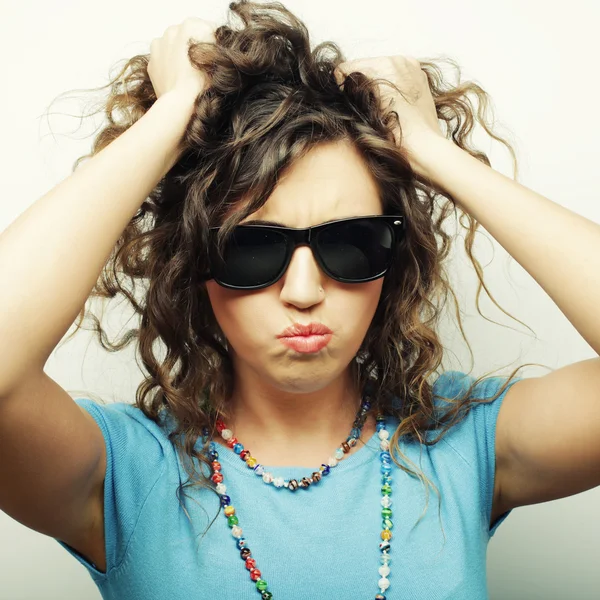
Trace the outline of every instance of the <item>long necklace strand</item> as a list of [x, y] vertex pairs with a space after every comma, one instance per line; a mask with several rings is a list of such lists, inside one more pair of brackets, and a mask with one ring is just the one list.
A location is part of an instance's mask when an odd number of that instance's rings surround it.
[[[232, 449], [248, 467], [252, 469], [256, 475], [262, 477], [264, 484], [272, 484], [277, 488], [285, 488], [292, 492], [300, 488], [308, 488], [311, 484], [319, 482], [322, 477], [329, 475], [330, 469], [335, 467], [356, 444], [361, 434], [368, 412], [371, 407], [370, 397], [364, 396], [349, 435], [335, 451], [328, 461], [320, 466], [318, 471], [313, 472], [311, 476], [303, 477], [298, 481], [294, 479], [285, 479], [281, 477], [275, 477], [269, 472], [257, 460], [238, 440], [228, 428], [222, 419], [216, 419], [216, 429], [228, 447]], [[215, 459], [212, 464], [213, 472], [211, 479], [218, 486], [222, 483], [221, 466]]]
[[[381, 566], [378, 569], [380, 577], [378, 584], [380, 592], [375, 595], [375, 600], [386, 600], [385, 592], [390, 586], [389, 576], [391, 559], [390, 555], [393, 523], [391, 506], [392, 482], [391, 472], [392, 468], [391, 456], [389, 452], [389, 433], [386, 427], [385, 417], [379, 413], [376, 418], [378, 435], [380, 442], [381, 483], [382, 529], [380, 536], [382, 540], [379, 544]], [[273, 595], [268, 589], [268, 584], [262, 577], [262, 573], [256, 566], [256, 561], [252, 556], [238, 519], [236, 511], [229, 496], [225, 495], [226, 487], [224, 483], [220, 465], [218, 470], [213, 470], [213, 475], [218, 474], [220, 480], [217, 485], [221, 504], [233, 537], [236, 541], [237, 547], [253, 582], [262, 600], [272, 600]], [[209, 444], [208, 455], [213, 464], [218, 463], [218, 457], [217, 444], [213, 440]], [[205, 442], [208, 438], [208, 431], [204, 430]]]

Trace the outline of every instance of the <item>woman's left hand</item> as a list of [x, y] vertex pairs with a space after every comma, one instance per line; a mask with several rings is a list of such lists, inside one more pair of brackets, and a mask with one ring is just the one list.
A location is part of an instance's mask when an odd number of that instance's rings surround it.
[[[421, 69], [420, 62], [413, 56], [400, 56], [365, 58], [340, 63], [335, 73], [336, 79], [340, 85], [346, 76], [357, 70], [372, 79], [384, 78], [397, 86], [402, 93], [400, 94], [388, 84], [380, 83], [379, 90], [384, 106], [398, 114], [402, 135], [402, 147], [408, 150], [410, 162], [416, 167], [418, 163], [418, 153], [427, 145], [426, 140], [434, 136], [446, 139], [439, 125], [435, 104], [429, 87], [426, 73]], [[396, 142], [400, 141], [397, 132], [395, 132]]]

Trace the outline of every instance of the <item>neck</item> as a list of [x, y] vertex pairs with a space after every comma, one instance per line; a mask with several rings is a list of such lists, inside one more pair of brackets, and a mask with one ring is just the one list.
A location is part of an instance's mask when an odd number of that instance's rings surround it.
[[[236, 379], [226, 424], [236, 437], [261, 464], [268, 466], [287, 466], [316, 467], [327, 460], [348, 436], [355, 420], [361, 401], [358, 391], [353, 389], [345, 374], [319, 390], [299, 392], [282, 391], [257, 378]], [[362, 429], [361, 441], [353, 448], [351, 453], [361, 447], [363, 442], [369, 439], [375, 430], [374, 416], [370, 413]]]

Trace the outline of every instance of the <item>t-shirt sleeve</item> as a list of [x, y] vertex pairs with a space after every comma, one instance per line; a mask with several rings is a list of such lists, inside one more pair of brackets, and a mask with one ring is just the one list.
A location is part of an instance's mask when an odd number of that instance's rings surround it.
[[55, 540], [87, 568], [94, 580], [100, 581], [109, 576], [111, 571], [119, 567], [125, 556], [143, 506], [152, 489], [162, 474], [165, 467], [165, 445], [168, 439], [160, 427], [134, 406], [124, 403], [112, 403], [104, 405], [86, 398], [78, 398], [74, 401], [89, 413], [100, 427], [105, 441], [107, 458], [104, 492], [104, 506], [106, 561], [106, 573], [102, 573], [97, 567], [60, 539]]
[[[449, 431], [443, 439], [468, 463], [472, 466], [478, 477], [480, 505], [485, 523], [489, 524], [491, 517], [496, 469], [496, 451], [495, 447], [497, 418], [503, 401], [509, 389], [522, 378], [514, 377], [500, 395], [492, 402], [477, 402], [472, 405], [466, 417]], [[434, 394], [454, 398], [462, 396], [476, 379], [472, 376], [459, 371], [447, 371], [440, 376], [434, 385]], [[485, 378], [476, 385], [471, 396], [478, 399], [493, 398], [507, 381], [507, 377], [496, 376]], [[512, 511], [508, 511], [499, 517], [489, 530], [489, 537], [493, 536], [498, 527]]]

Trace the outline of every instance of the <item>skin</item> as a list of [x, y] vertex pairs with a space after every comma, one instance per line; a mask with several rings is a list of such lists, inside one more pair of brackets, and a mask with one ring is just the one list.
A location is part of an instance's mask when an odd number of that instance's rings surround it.
[[[215, 317], [227, 339], [235, 373], [234, 392], [231, 400], [232, 416], [227, 423], [237, 437], [264, 464], [272, 466], [313, 466], [326, 460], [348, 435], [360, 403], [360, 397], [349, 379], [349, 366], [361, 345], [378, 305], [384, 278], [360, 284], [342, 284], [328, 277], [318, 266], [309, 247], [303, 246], [296, 249], [286, 273], [273, 285], [257, 291], [227, 290], [212, 280], [206, 284]], [[306, 227], [341, 218], [379, 214], [383, 211], [376, 184], [359, 154], [348, 141], [318, 145], [296, 162], [282, 178], [264, 206], [244, 222], [258, 219], [276, 221], [291, 227]], [[330, 344], [316, 354], [299, 354], [283, 345], [276, 337], [282, 330], [296, 322], [306, 324], [313, 321], [324, 323], [334, 332]], [[372, 415], [365, 424], [361, 440], [368, 440], [376, 429]]]

